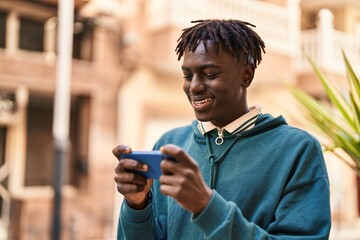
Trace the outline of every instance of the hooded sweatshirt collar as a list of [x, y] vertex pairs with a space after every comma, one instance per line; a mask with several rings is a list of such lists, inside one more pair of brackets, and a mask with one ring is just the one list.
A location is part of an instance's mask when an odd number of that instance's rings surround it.
[[[233, 135], [242, 131], [252, 129], [255, 125], [255, 123], [259, 115], [261, 114], [262, 106], [258, 105], [257, 105], [250, 107], [250, 111], [227, 125], [224, 127], [222, 129]], [[204, 122], [198, 121], [198, 125], [197, 127], [200, 133], [203, 135], [215, 129], [219, 128], [209, 121], [208, 122]]]

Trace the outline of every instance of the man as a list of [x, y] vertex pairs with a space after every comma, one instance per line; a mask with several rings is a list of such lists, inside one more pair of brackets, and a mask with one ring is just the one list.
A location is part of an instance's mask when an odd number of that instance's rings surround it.
[[317, 140], [306, 132], [289, 126], [281, 116], [276, 118], [268, 114], [262, 114], [260, 106], [248, 107], [246, 95], [265, 46], [260, 37], [250, 28], [251, 24], [235, 20], [200, 20], [195, 26], [185, 29], [179, 40], [176, 50], [179, 60], [183, 57], [182, 69], [184, 76], [183, 89], [194, 110], [197, 119], [191, 125], [174, 129], [166, 133], [159, 139], [154, 148], [175, 158], [177, 162], [165, 160], [161, 162], [162, 175], [159, 180], [152, 181], [132, 171], [147, 171], [148, 166], [131, 159], [120, 159], [119, 154], [131, 152], [131, 148], [122, 144], [114, 149], [112, 153], [119, 158], [115, 178], [118, 190], [125, 198], [122, 204], [118, 229], [118, 239], [280, 239], [328, 239], [331, 222], [329, 202], [329, 183], [321, 148]]

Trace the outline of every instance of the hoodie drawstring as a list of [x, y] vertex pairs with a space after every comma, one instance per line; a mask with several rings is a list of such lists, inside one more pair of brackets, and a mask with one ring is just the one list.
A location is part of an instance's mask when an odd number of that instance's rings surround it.
[[206, 137], [206, 142], [208, 149], [209, 154], [208, 156], [208, 160], [210, 164], [210, 184], [209, 184], [211, 189], [215, 189], [216, 185], [217, 172], [219, 164], [222, 162], [226, 155], [233, 146], [237, 140], [241, 137], [241, 134], [239, 132], [235, 137], [231, 143], [217, 159], [212, 152], [212, 151], [210, 143], [210, 137], [208, 134]]
[[[236, 136], [230, 144], [218, 158], [216, 158], [212, 151], [210, 141], [210, 134], [206, 134], [205, 139], [206, 137], [206, 142], [208, 149], [208, 160], [210, 164], [210, 188], [214, 190], [216, 183], [217, 173], [218, 167], [221, 162], [225, 157], [226, 155], [233, 146], [238, 139], [242, 136], [241, 133], [243, 131], [248, 130], [251, 126], [255, 126], [258, 117], [262, 115], [263, 114], [259, 113], [249, 119], [240, 125], [238, 128], [230, 133]], [[218, 134], [217, 138], [215, 140], [215, 145], [219, 145], [223, 144], [224, 140], [224, 129], [220, 128], [217, 128]]]

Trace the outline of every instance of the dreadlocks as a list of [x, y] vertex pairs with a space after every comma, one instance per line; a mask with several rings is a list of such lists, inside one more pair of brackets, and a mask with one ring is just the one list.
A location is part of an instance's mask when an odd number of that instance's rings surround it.
[[262, 50], [265, 54], [265, 45], [262, 39], [248, 26], [255, 27], [255, 25], [247, 22], [236, 20], [213, 20], [200, 20], [190, 22], [192, 23], [198, 23], [191, 27], [184, 29], [182, 34], [178, 40], [177, 39], [178, 44], [175, 50], [179, 61], [186, 50], [194, 52], [198, 45], [202, 40], [204, 43], [205, 49], [207, 49], [206, 40], [210, 40], [216, 42], [215, 49], [218, 54], [219, 48], [219, 44], [221, 43], [225, 50], [229, 51], [239, 62], [241, 52], [244, 52], [247, 56], [247, 62], [250, 58], [254, 63], [255, 67], [262, 61]]

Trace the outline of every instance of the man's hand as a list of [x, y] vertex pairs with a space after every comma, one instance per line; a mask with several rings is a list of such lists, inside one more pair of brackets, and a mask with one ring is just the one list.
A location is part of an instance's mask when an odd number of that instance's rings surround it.
[[119, 145], [113, 149], [113, 154], [117, 157], [119, 161], [115, 169], [115, 175], [114, 179], [117, 185], [117, 189], [125, 198], [129, 206], [135, 209], [143, 209], [146, 207], [148, 200], [148, 193], [151, 187], [153, 181], [131, 171], [131, 170], [144, 171], [148, 171], [148, 166], [139, 162], [135, 160], [129, 159], [121, 159], [119, 154], [127, 153], [131, 153], [131, 148], [127, 146], [123, 145]]
[[169, 144], [160, 148], [160, 151], [165, 154], [168, 154], [175, 158], [179, 162], [165, 161], [161, 161], [161, 167], [163, 174], [160, 178], [161, 187], [160, 188], [161, 193], [167, 196], [173, 197], [180, 205], [180, 206], [196, 215], [198, 215], [207, 205], [212, 195], [212, 191], [205, 182], [196, 162], [184, 151], [180, 148], [174, 145]]

